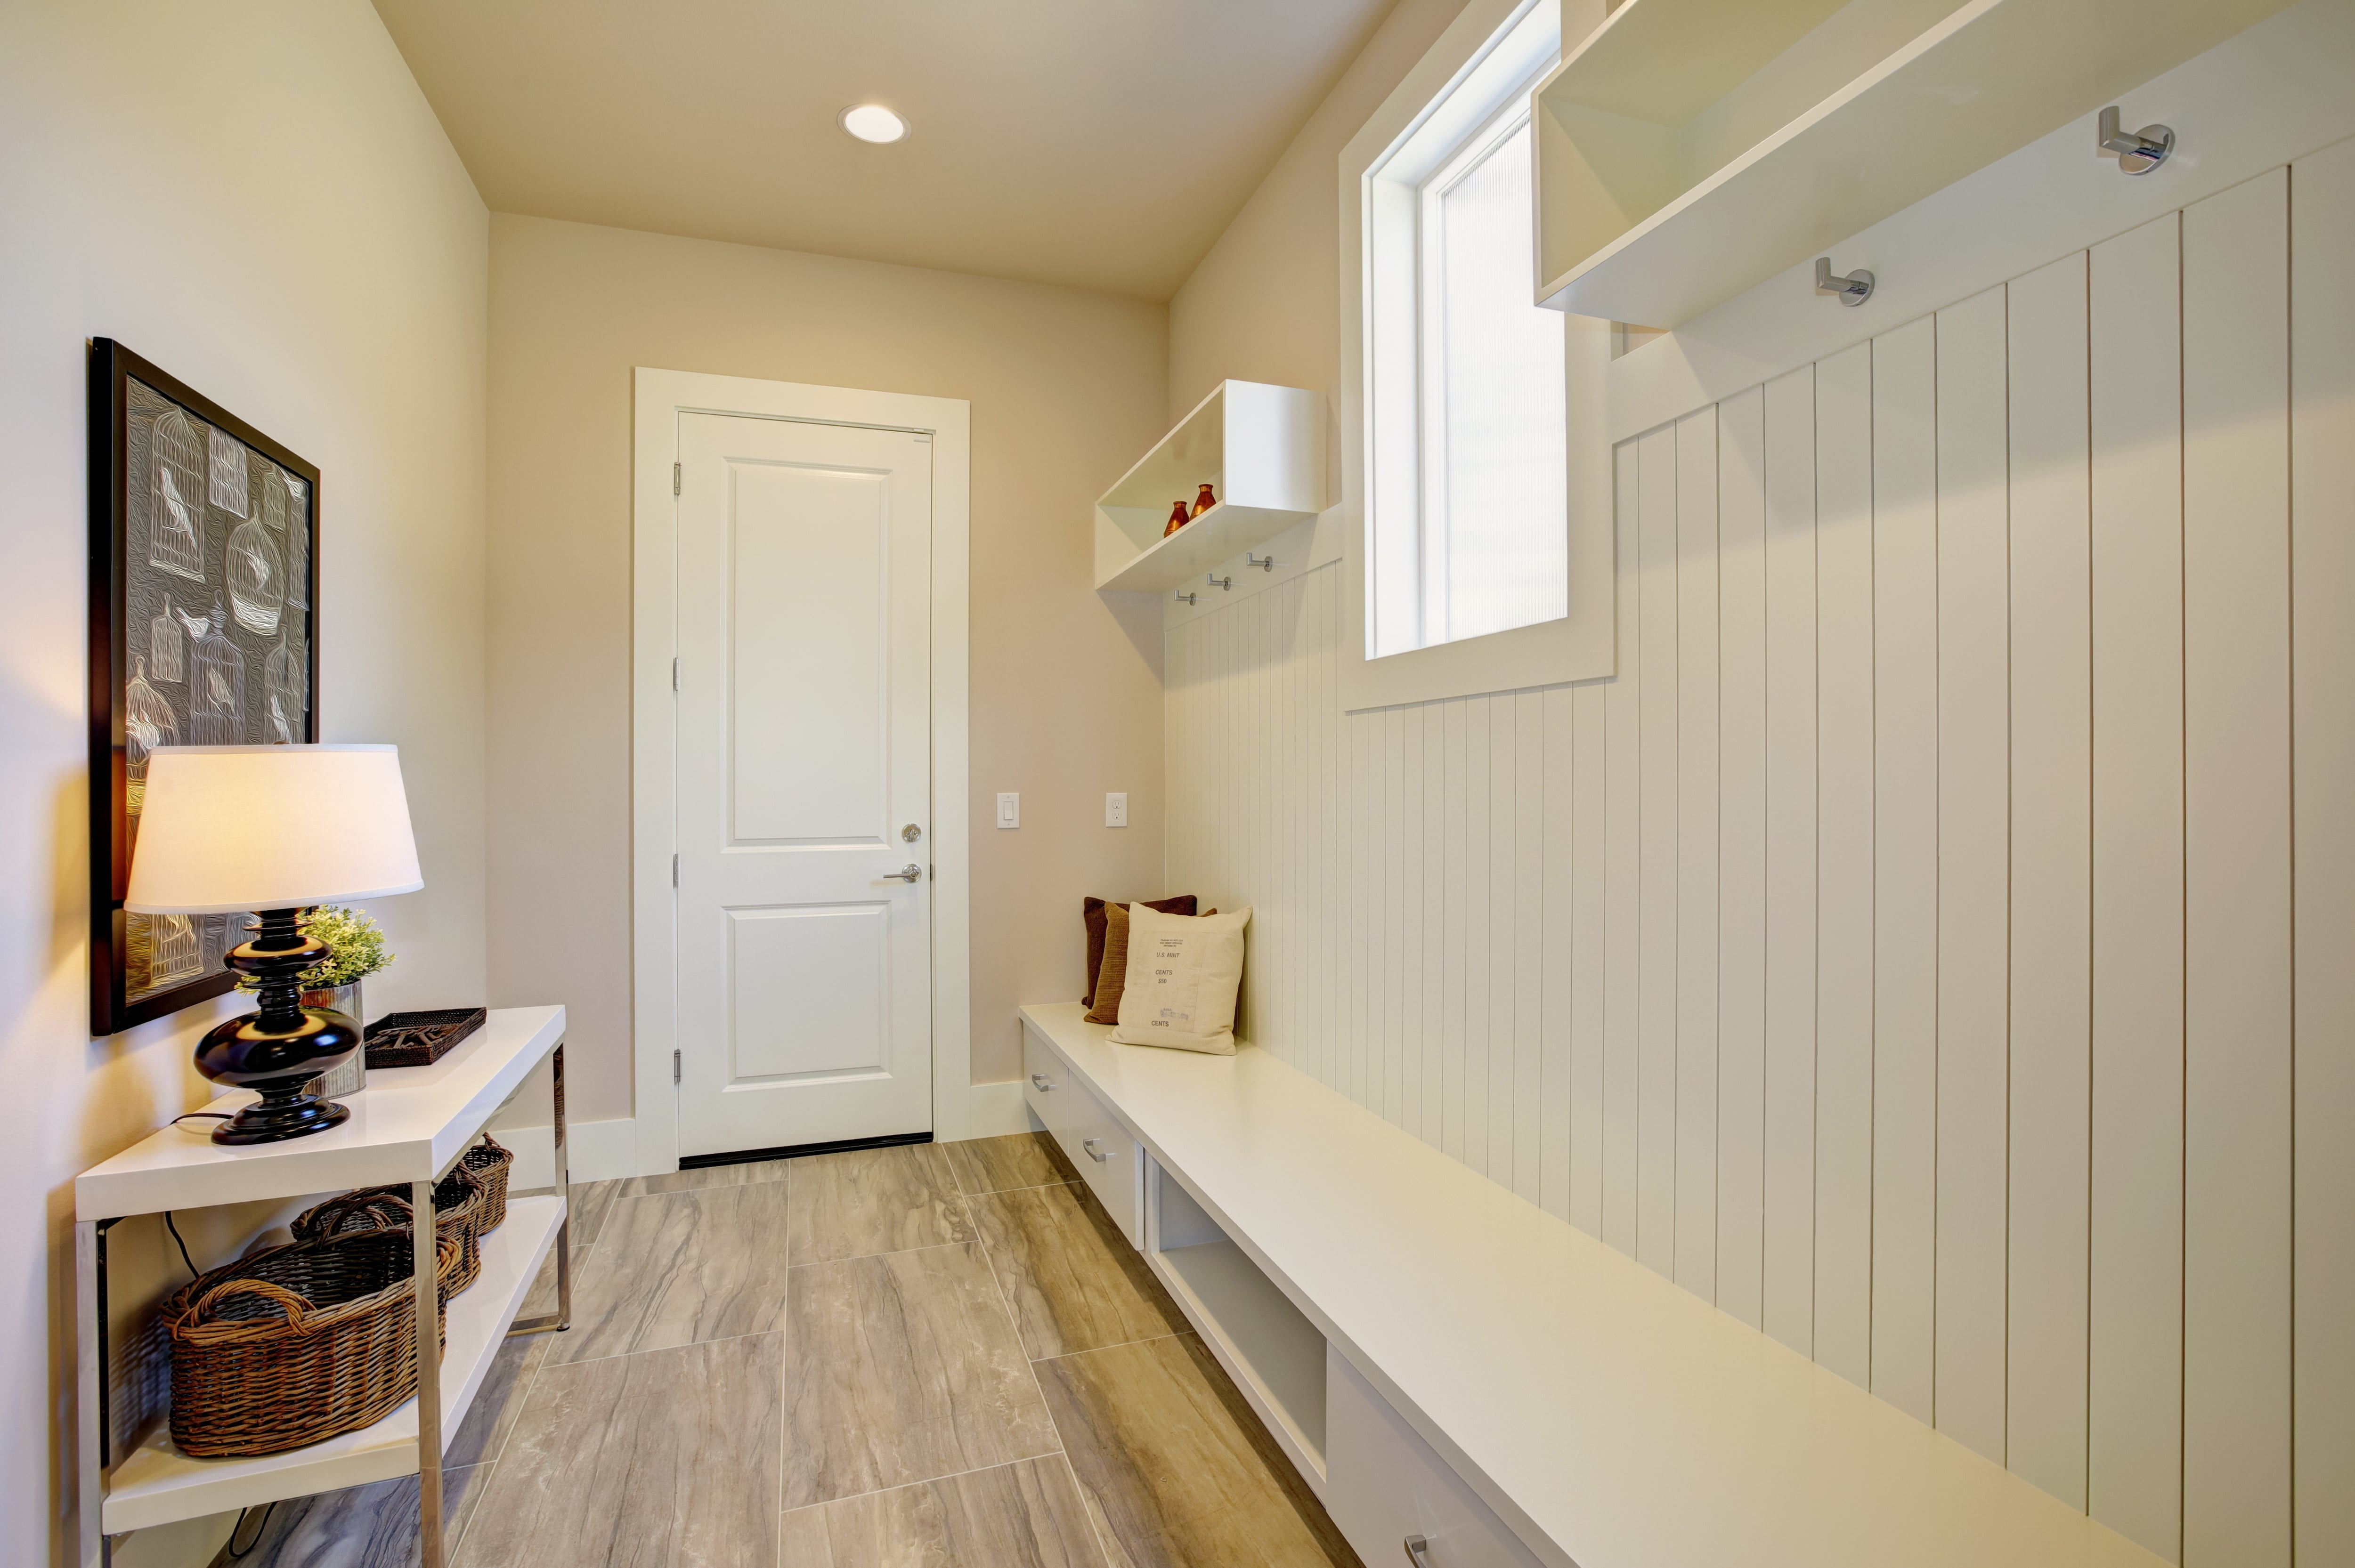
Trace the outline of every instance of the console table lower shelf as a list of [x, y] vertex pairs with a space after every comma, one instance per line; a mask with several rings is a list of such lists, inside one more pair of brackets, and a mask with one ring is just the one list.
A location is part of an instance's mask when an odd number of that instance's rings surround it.
[[[113, 1534], [418, 1473], [418, 1405], [414, 1396], [369, 1426], [287, 1452], [248, 1458], [196, 1458], [180, 1453], [161, 1424], [107, 1478], [103, 1530]], [[564, 1221], [565, 1201], [549, 1195], [510, 1199], [506, 1222], [482, 1239], [483, 1269], [475, 1283], [448, 1302], [442, 1374], [442, 1446], [453, 1443]]]

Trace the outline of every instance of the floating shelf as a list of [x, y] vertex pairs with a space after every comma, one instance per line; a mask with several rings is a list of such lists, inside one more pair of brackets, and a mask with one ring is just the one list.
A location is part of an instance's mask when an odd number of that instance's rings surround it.
[[[1628, 0], [1535, 90], [1538, 302], [1560, 311], [1671, 329], [2081, 116], [2087, 118], [2086, 159], [2097, 167], [2091, 117], [2116, 98], [2286, 6], [2286, 0]], [[1838, 270], [1872, 259], [1834, 257]]]
[[[1231, 379], [1223, 382], [1096, 502], [1095, 565], [1098, 591], [1167, 591], [1198, 580], [1212, 567], [1263, 543], [1325, 510], [1326, 417], [1323, 395], [1307, 390]], [[1193, 498], [1201, 483], [1212, 483], [1219, 503], [1166, 539], [1161, 535], [1174, 502]]]
[[[413, 1397], [370, 1426], [281, 1454], [248, 1458], [196, 1458], [178, 1451], [162, 1423], [108, 1475], [104, 1501], [104, 1529], [112, 1534], [413, 1474], [417, 1471], [417, 1403]], [[482, 1239], [483, 1268], [474, 1284], [447, 1303], [442, 1361], [442, 1445], [445, 1450], [455, 1436], [557, 1234], [566, 1212], [563, 1198], [545, 1195], [510, 1199], [506, 1221]]]

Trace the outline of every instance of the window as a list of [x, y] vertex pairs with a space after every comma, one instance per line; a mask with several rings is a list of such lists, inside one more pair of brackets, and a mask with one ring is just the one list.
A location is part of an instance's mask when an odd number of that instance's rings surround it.
[[1558, 13], [1541, 3], [1511, 20], [1364, 177], [1367, 419], [1368, 656], [1379, 658], [1562, 619], [1571, 606], [1565, 316], [1533, 305], [1530, 90], [1559, 56]]

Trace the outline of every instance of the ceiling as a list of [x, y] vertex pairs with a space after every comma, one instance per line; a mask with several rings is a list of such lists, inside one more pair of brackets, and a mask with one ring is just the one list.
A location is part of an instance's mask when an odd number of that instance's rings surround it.
[[[1175, 291], [1390, 8], [1389, 0], [374, 0], [378, 9], [491, 209], [1089, 288], [1159, 301]], [[906, 142], [879, 148], [853, 141], [837, 123], [843, 108], [871, 100], [897, 109], [913, 128]]]

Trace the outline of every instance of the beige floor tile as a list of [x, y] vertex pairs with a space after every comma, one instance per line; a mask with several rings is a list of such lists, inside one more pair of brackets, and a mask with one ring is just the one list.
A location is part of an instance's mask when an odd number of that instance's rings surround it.
[[1099, 1521], [1114, 1568], [1326, 1568], [1356, 1564], [1355, 1555], [1198, 1340], [1189, 1333], [1037, 1362], [1038, 1372], [1079, 1483]]
[[788, 1286], [785, 1507], [796, 1508], [1051, 1453], [1057, 1446], [1053, 1427], [982, 1249], [966, 1244], [866, 1256], [794, 1269]]
[[1050, 1457], [789, 1511], [783, 1520], [783, 1568], [1102, 1568], [1104, 1561], [1084, 1504], [1062, 1457]]
[[535, 1374], [545, 1359], [553, 1335], [537, 1334], [506, 1340], [496, 1353], [458, 1432], [442, 1459], [446, 1468], [470, 1466], [496, 1460], [520, 1413]]
[[632, 1197], [717, 1187], [749, 1185], [785, 1181], [789, 1160], [776, 1160], [686, 1169], [668, 1173], [632, 1178], [623, 1183], [623, 1196]]
[[575, 1279], [573, 1325], [549, 1352], [550, 1362], [567, 1363], [636, 1351], [725, 1339], [775, 1330], [783, 1317], [787, 1227], [784, 1184], [766, 1183], [623, 1199], [618, 1202], [591, 1262]]
[[794, 1159], [784, 1188], [791, 1214], [790, 1262], [799, 1265], [968, 1241], [974, 1237], [966, 1208], [942, 1145], [911, 1145]]
[[[412, 1568], [419, 1559], [418, 1480], [413, 1476], [283, 1501], [272, 1507], [256, 1537], [240, 1534], [234, 1544], [253, 1543], [246, 1554], [235, 1560], [238, 1568]], [[490, 1478], [494, 1466], [444, 1469], [444, 1552], [455, 1551]], [[216, 1562], [229, 1563], [226, 1548]]]
[[1052, 1136], [1042, 1131], [954, 1142], [943, 1146], [964, 1192], [973, 1194], [1032, 1187], [1081, 1179]]
[[[559, 1303], [555, 1248], [550, 1248], [517, 1314], [520, 1319], [556, 1313]], [[570, 1249], [575, 1305], [577, 1309], [585, 1272], [592, 1249], [579, 1245]]]
[[975, 1221], [1016, 1319], [1026, 1351], [1035, 1360], [1186, 1330], [1181, 1312], [1097, 1202], [1079, 1185], [1054, 1185], [970, 1197]]
[[543, 1368], [463, 1544], [458, 1568], [769, 1568], [776, 1563], [782, 1457], [780, 1404], [782, 1335], [769, 1334]]
[[[571, 1185], [571, 1244], [576, 1250], [594, 1244], [615, 1202], [630, 1181], [624, 1178], [590, 1182], [575, 1181]], [[510, 1196], [528, 1196], [553, 1193], [552, 1186], [516, 1191]]]

